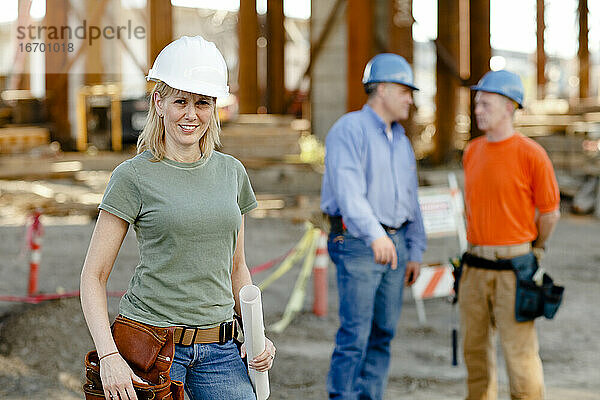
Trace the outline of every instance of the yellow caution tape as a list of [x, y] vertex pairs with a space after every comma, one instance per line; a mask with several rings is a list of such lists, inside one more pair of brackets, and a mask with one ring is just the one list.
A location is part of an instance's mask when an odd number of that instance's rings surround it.
[[281, 333], [289, 324], [297, 313], [301, 310], [303, 306], [306, 288], [306, 285], [311, 275], [314, 264], [320, 231], [320, 230], [316, 228], [312, 230], [310, 246], [301, 271], [296, 281], [296, 283], [281, 320], [271, 326], [271, 330], [277, 333]]
[[315, 228], [309, 223], [307, 223], [307, 231], [297, 245], [275, 271], [257, 286], [262, 290], [263, 290], [282, 276], [300, 259], [303, 257], [307, 250], [310, 243], [312, 243]]

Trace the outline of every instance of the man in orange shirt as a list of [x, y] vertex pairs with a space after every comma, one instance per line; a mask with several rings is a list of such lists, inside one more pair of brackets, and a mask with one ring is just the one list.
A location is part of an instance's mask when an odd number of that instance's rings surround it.
[[513, 258], [533, 252], [539, 260], [543, 255], [545, 243], [550, 236], [559, 218], [559, 192], [552, 165], [544, 149], [534, 141], [514, 131], [513, 116], [516, 108], [522, 108], [523, 88], [520, 78], [516, 74], [502, 70], [487, 73], [472, 90], [476, 91], [475, 102], [475, 114], [478, 128], [486, 135], [475, 139], [466, 148], [463, 159], [465, 178], [465, 197], [467, 220], [468, 253], [485, 261], [479, 265], [464, 264], [460, 282], [459, 301], [464, 341], [464, 356], [467, 369], [467, 400], [495, 400], [497, 396], [497, 377], [495, 354], [495, 330], [499, 331], [510, 384], [511, 399], [542, 399], [544, 395], [542, 364], [538, 352], [538, 341], [533, 321], [518, 322], [515, 317], [516, 277], [514, 270], [501, 267], [507, 264], [493, 261]]

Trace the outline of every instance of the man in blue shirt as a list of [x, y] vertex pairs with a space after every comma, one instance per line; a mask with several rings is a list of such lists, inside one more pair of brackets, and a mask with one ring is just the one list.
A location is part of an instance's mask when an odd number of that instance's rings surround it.
[[363, 81], [369, 99], [362, 109], [342, 116], [329, 131], [326, 141], [325, 172], [322, 185], [321, 208], [329, 216], [331, 227], [328, 243], [329, 253], [337, 269], [340, 327], [338, 331], [327, 382], [330, 399], [383, 399], [388, 373], [391, 341], [394, 336], [401, 309], [404, 284], [412, 285], [418, 277], [423, 253], [426, 247], [426, 238], [417, 196], [418, 183], [414, 153], [401, 125], [397, 121], [408, 119], [414, 89], [412, 70], [404, 58], [396, 54], [382, 53], [370, 60], [365, 69]]

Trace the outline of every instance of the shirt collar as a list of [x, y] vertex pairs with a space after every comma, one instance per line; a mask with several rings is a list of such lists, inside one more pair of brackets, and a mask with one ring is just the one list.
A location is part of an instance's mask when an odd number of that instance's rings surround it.
[[[371, 116], [371, 121], [376, 127], [381, 129], [385, 133], [386, 124], [384, 120], [366, 103], [365, 103], [361, 111], [367, 115]], [[398, 127], [402, 126], [394, 120], [391, 125], [392, 132]]]

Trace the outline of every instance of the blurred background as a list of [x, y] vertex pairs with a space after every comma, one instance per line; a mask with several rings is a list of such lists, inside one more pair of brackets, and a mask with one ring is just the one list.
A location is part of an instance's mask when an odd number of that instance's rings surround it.
[[[306, 120], [296, 126], [322, 140], [333, 122], [346, 111], [359, 108], [366, 99], [360, 82], [365, 62], [374, 54], [385, 51], [401, 54], [414, 66], [417, 87], [415, 113], [408, 130], [419, 158], [436, 165], [455, 160], [468, 139], [479, 134], [471, 124], [469, 87], [487, 71], [505, 68], [518, 72], [525, 84], [527, 109], [516, 121], [526, 135], [537, 136], [558, 133], [589, 136], [592, 141], [600, 134], [598, 111], [598, 86], [600, 71], [600, 3], [586, 0], [418, 0], [318, 0], [246, 0], [4, 0], [0, 14], [0, 54], [1, 126], [12, 130], [0, 132], [1, 153], [14, 153], [48, 141], [56, 141], [63, 150], [120, 150], [133, 143], [144, 122], [145, 96], [149, 88], [144, 77], [158, 52], [170, 41], [183, 35], [200, 35], [215, 42], [224, 55], [229, 68], [232, 96], [220, 103], [222, 120], [243, 125], [277, 120], [252, 115], [284, 115]], [[576, 150], [595, 151], [589, 142]]]
[[[379, 52], [395, 52], [405, 57], [413, 67], [418, 88], [410, 120], [404, 123], [419, 161], [421, 184], [437, 183], [439, 168], [459, 169], [462, 151], [469, 139], [480, 135], [471, 117], [472, 97], [469, 88], [488, 71], [505, 68], [519, 73], [525, 85], [525, 109], [517, 113], [515, 123], [520, 132], [537, 140], [547, 150], [554, 164], [562, 194], [569, 208], [579, 213], [600, 213], [598, 182], [600, 170], [600, 1], [576, 0], [220, 0], [3, 0], [0, 12], [0, 179], [41, 178], [56, 175], [96, 188], [86, 200], [94, 210], [109, 170], [133, 154], [137, 137], [144, 125], [150, 84], [144, 78], [160, 49], [181, 35], [200, 35], [216, 43], [227, 61], [231, 95], [218, 103], [223, 128], [221, 150], [244, 161], [265, 209], [318, 204], [325, 136], [335, 120], [348, 111], [359, 109], [366, 100], [361, 80], [366, 61]], [[14, 203], [0, 200], [4, 207], [0, 219], [13, 215]], [[0, 182], [5, 193], [14, 191], [14, 182]], [[278, 202], [283, 195], [294, 195]]]
[[422, 167], [456, 165], [467, 140], [480, 134], [472, 122], [470, 85], [475, 84], [486, 71], [505, 68], [519, 73], [526, 87], [525, 110], [517, 115], [516, 124], [521, 132], [538, 140], [551, 155], [565, 193], [574, 196], [589, 179], [597, 181], [600, 128], [600, 2], [581, 0], [321, 0], [79, 0], [3, 0], [0, 15], [0, 154], [79, 152], [130, 152], [145, 121], [149, 85], [144, 78], [157, 53], [169, 42], [183, 35], [200, 35], [216, 43], [228, 62], [231, 96], [218, 102], [223, 125], [223, 149], [256, 167], [275, 162], [298, 163], [321, 160], [323, 140], [334, 121], [346, 112], [360, 108], [366, 99], [360, 82], [367, 59], [380, 52], [395, 52], [405, 57], [413, 66], [418, 88], [411, 120], [405, 124]]

